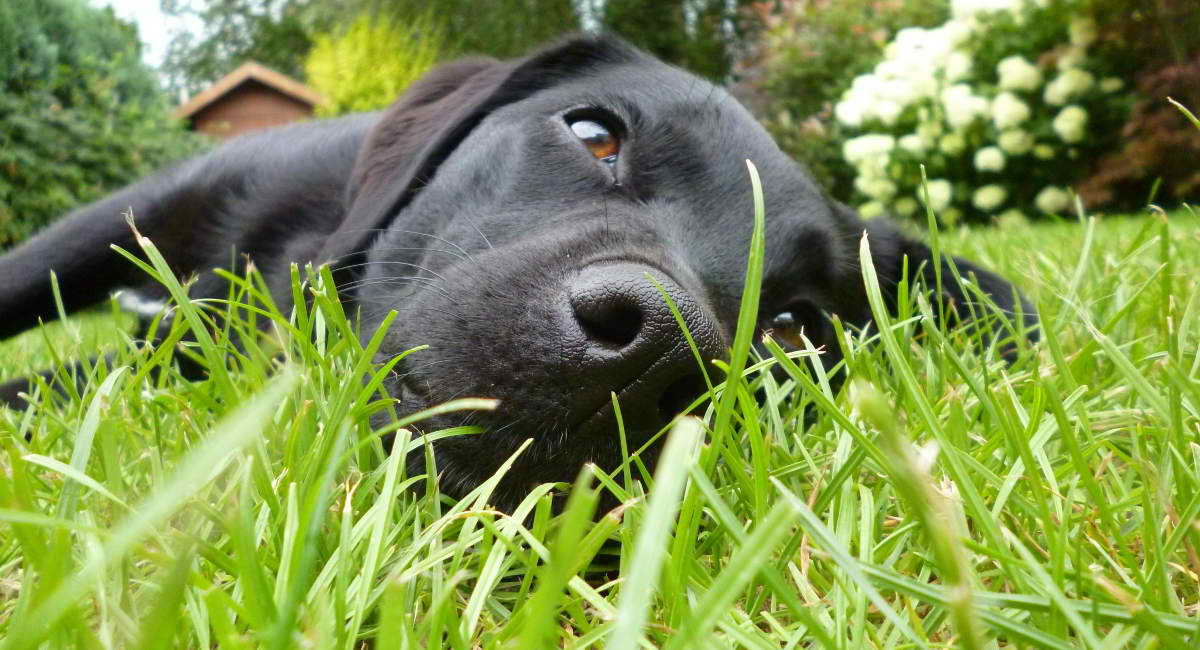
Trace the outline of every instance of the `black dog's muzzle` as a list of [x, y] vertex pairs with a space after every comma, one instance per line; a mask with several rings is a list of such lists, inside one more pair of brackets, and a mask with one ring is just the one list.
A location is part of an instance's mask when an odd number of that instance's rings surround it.
[[[627, 427], [642, 431], [657, 430], [689, 406], [707, 388], [700, 365], [724, 353], [725, 341], [708, 309], [663, 271], [634, 262], [599, 262], [583, 268], [567, 283], [566, 292], [574, 322], [564, 327], [563, 335], [582, 355], [571, 376], [566, 378], [590, 393], [605, 392], [604, 403], [596, 404], [594, 395], [576, 408], [599, 415], [606, 413], [607, 396], [616, 393]], [[612, 427], [611, 418], [591, 416], [581, 424], [582, 433], [604, 434], [604, 429]], [[694, 340], [700, 360], [688, 345], [680, 321]], [[671, 311], [671, 303], [676, 307], [680, 319]]]

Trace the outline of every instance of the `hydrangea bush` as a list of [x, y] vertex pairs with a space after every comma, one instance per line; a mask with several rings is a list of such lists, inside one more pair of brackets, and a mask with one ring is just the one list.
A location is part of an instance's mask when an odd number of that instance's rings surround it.
[[1092, 160], [1112, 147], [1129, 102], [1124, 82], [1112, 74], [1104, 59], [1093, 55], [1098, 30], [1081, 2], [1069, 0], [953, 0], [950, 19], [935, 28], [907, 28], [896, 33], [873, 72], [857, 77], [834, 109], [837, 120], [852, 136], [843, 143], [843, 157], [855, 168], [855, 199], [863, 216], [872, 217], [886, 212], [905, 217], [915, 216], [926, 198], [919, 165], [925, 165], [929, 204], [944, 222], [1014, 220], [1068, 212], [1073, 201], [1070, 186], [1086, 174]]

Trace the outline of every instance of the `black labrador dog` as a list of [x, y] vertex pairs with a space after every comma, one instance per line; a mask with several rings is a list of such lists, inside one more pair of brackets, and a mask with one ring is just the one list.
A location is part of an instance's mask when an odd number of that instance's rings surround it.
[[[932, 277], [930, 249], [881, 220], [867, 221], [825, 196], [802, 167], [787, 157], [745, 109], [721, 89], [609, 37], [575, 37], [516, 61], [468, 60], [437, 67], [383, 112], [304, 124], [248, 135], [76, 211], [0, 260], [0, 337], [10, 336], [56, 315], [48, 274], [54, 270], [68, 311], [102, 302], [114, 289], [146, 281], [137, 269], [111, 251], [110, 244], [135, 249], [126, 210], [180, 274], [199, 274], [190, 294], [197, 298], [225, 296], [226, 287], [211, 270], [237, 258], [252, 260], [285, 310], [290, 303], [289, 264], [331, 263], [347, 306], [359, 313], [366, 333], [392, 308], [400, 312], [381, 353], [389, 356], [423, 343], [429, 346], [386, 385], [401, 409], [410, 411], [462, 395], [499, 398], [497, 411], [470, 415], [487, 433], [443, 440], [434, 447], [445, 491], [460, 495], [486, 478], [528, 437], [534, 439], [501, 488], [509, 494], [543, 481], [571, 481], [585, 461], [612, 466], [620, 457], [609, 393], [618, 394], [629, 441], [636, 449], [703, 391], [695, 360], [650, 274], [674, 301], [705, 358], [724, 357], [740, 304], [752, 220], [752, 195], [744, 161], [755, 162], [765, 188], [767, 227], [760, 328], [802, 328], [815, 343], [836, 350], [826, 314], [863, 326], [871, 320], [857, 260], [860, 237], [867, 231], [878, 275], [892, 289], [905, 271]], [[1033, 310], [1004, 279], [959, 259], [956, 268], [1002, 308], [1032, 318]], [[949, 279], [941, 297], [960, 308], [978, 294]], [[462, 415], [438, 418], [432, 427], [461, 425]], [[21, 403], [11, 383], [4, 400]]]

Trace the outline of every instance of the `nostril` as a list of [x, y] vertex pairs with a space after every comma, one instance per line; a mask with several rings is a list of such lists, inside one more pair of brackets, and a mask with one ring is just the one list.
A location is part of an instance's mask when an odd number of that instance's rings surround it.
[[678, 415], [690, 412], [689, 408], [696, 399], [708, 389], [702, 376], [698, 374], [689, 374], [671, 383], [662, 394], [658, 403], [660, 421], [665, 424]]
[[641, 330], [643, 323], [642, 311], [636, 303], [619, 294], [584, 296], [573, 301], [573, 308], [576, 318], [589, 338], [595, 341], [623, 348], [634, 342]]

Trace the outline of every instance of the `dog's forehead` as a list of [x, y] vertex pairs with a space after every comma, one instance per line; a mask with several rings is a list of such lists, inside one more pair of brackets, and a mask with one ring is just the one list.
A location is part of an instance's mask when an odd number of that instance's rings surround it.
[[[745, 161], [754, 162], [768, 191], [768, 205], [774, 198], [792, 203], [798, 195], [815, 196], [821, 193], [808, 174], [778, 147], [772, 137], [741, 103], [720, 86], [650, 57], [637, 60], [584, 68], [558, 78], [542, 90], [497, 111], [488, 120], [493, 125], [535, 132], [537, 124], [579, 108], [596, 107], [611, 111], [626, 124], [629, 137], [642, 154], [666, 156], [664, 167], [694, 171], [693, 181], [725, 196], [750, 192]], [[688, 180], [675, 173], [675, 181]]]
[[774, 149], [770, 138], [748, 111], [724, 89], [706, 80], [653, 59], [632, 63], [609, 64], [580, 70], [578, 74], [567, 76], [528, 98], [519, 109], [524, 114], [537, 114], [587, 106], [595, 106], [610, 109], [620, 117], [633, 122], [630, 127], [651, 127], [674, 123], [699, 132], [736, 134], [748, 148]]

